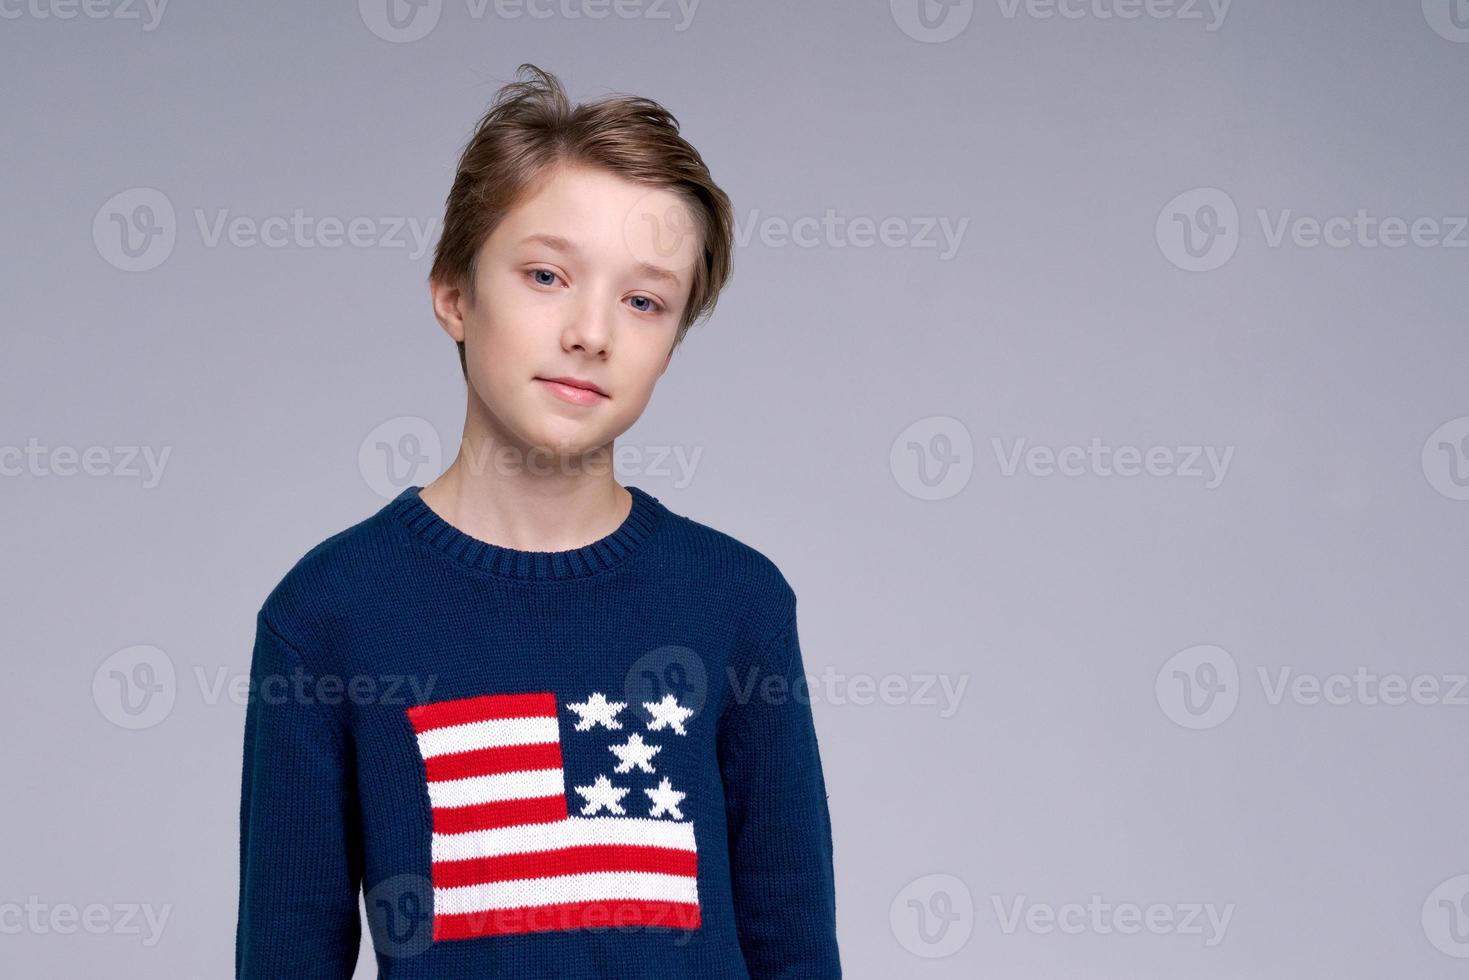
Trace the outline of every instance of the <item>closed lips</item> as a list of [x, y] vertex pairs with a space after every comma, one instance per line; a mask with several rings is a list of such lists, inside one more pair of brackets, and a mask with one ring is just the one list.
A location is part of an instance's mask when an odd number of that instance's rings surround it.
[[591, 382], [579, 379], [564, 377], [554, 377], [552, 378], [542, 378], [541, 380], [577, 388], [597, 393], [605, 396], [606, 393], [598, 386]]

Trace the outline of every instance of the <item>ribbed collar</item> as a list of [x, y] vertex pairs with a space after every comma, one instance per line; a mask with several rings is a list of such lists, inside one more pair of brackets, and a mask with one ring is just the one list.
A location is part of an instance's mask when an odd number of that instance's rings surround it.
[[561, 580], [581, 578], [615, 567], [636, 552], [657, 527], [663, 515], [663, 507], [657, 498], [634, 486], [626, 485], [632, 497], [632, 508], [621, 524], [610, 534], [579, 548], [552, 552], [524, 551], [501, 546], [475, 538], [447, 522], [420, 498], [421, 486], [409, 486], [387, 505], [388, 511], [428, 544], [458, 561], [502, 577], [530, 580]]

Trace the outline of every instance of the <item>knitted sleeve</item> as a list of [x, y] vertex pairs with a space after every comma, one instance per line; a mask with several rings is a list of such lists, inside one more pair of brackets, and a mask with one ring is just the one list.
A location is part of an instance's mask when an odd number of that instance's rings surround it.
[[262, 612], [257, 623], [245, 724], [240, 817], [240, 872], [235, 977], [243, 979], [351, 978], [361, 939], [358, 899], [361, 871], [354, 791], [338, 720], [314, 695], [314, 679], [305, 669], [301, 655], [270, 626]]
[[759, 661], [740, 682], [720, 728], [719, 753], [726, 803], [733, 896], [739, 940], [752, 980], [832, 980], [841, 976], [836, 933], [832, 839], [827, 797], [793, 607], [785, 624], [764, 646]]

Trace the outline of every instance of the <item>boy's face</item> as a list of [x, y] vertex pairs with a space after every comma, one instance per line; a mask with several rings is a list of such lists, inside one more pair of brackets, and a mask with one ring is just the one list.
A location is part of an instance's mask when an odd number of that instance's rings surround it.
[[[465, 434], [577, 456], [607, 445], [636, 421], [649, 401], [655, 383], [670, 363], [675, 334], [692, 286], [691, 273], [701, 244], [689, 229], [687, 208], [674, 193], [637, 184], [598, 169], [559, 165], [532, 194], [511, 210], [480, 248], [472, 303], [460, 289], [435, 283], [430, 285], [437, 318], [455, 341], [464, 341], [470, 394], [470, 417]], [[556, 378], [576, 379], [600, 390], [590, 391], [555, 383]]]

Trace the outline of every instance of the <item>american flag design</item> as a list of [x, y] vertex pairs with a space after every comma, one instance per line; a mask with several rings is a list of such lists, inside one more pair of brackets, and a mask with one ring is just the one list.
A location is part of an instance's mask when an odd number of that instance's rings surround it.
[[[647, 718], [599, 691], [559, 704], [555, 692], [492, 694], [429, 703], [406, 709], [422, 759], [432, 813], [433, 941], [578, 928], [639, 925], [694, 929], [700, 924], [694, 827], [680, 807], [686, 797], [659, 768], [671, 745], [689, 734], [685, 723], [694, 713], [671, 694], [641, 705]], [[588, 740], [606, 759], [594, 778], [567, 791], [560, 734], [563, 711], [570, 729], [567, 739]]]

